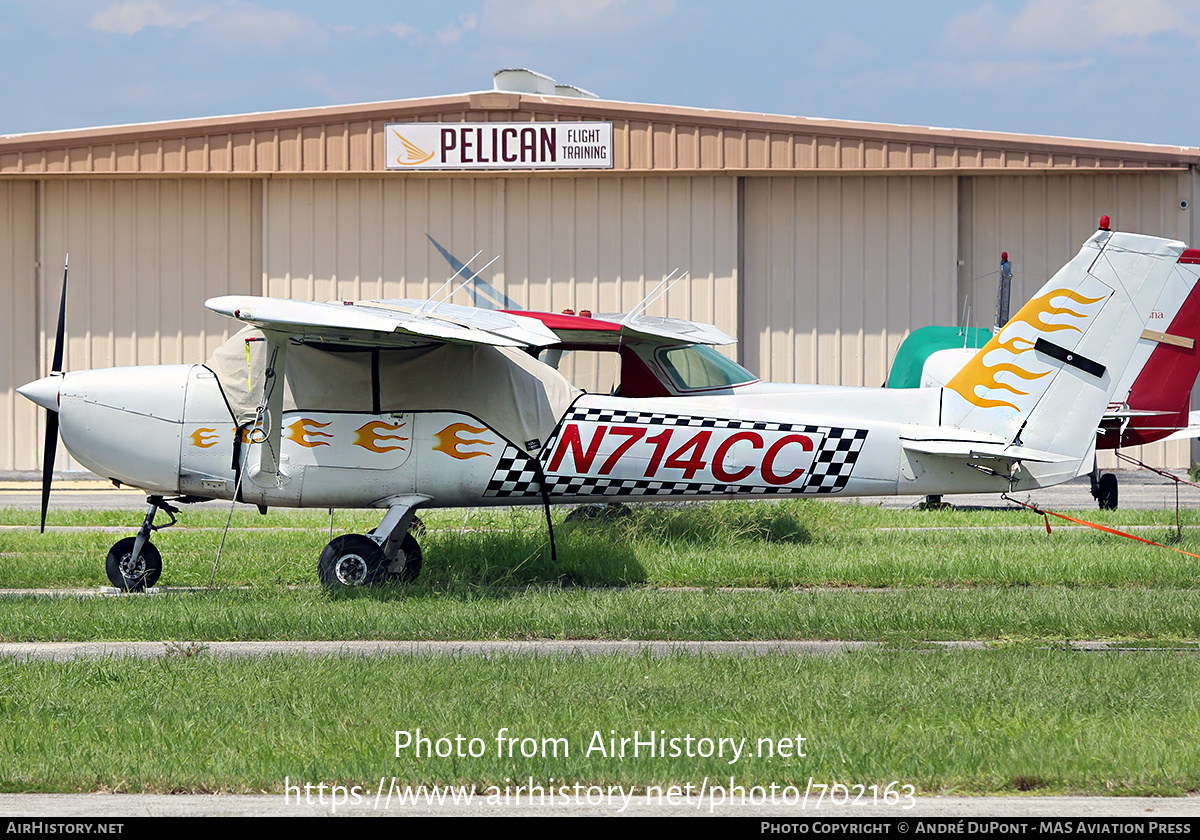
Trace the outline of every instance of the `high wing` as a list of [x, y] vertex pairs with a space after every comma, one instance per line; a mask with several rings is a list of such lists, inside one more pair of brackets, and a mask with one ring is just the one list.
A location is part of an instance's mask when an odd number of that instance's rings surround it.
[[300, 337], [307, 341], [374, 347], [404, 347], [440, 343], [488, 345], [502, 347], [538, 347], [557, 343], [560, 339], [537, 319], [515, 314], [444, 304], [431, 304], [407, 300], [389, 300], [354, 302], [315, 302], [252, 296], [222, 296], [206, 301], [206, 307], [215, 312], [269, 331]]
[[643, 341], [654, 344], [679, 344], [724, 345], [733, 344], [738, 341], [713, 325], [681, 319], [650, 316], [629, 316], [619, 313], [605, 313], [595, 314], [585, 311], [578, 314], [568, 311], [561, 313], [534, 312], [520, 313], [504, 309], [505, 314], [515, 315], [523, 314], [542, 323], [557, 336], [557, 341], [564, 344], [582, 343], [616, 345], [629, 340]]
[[709, 345], [723, 345], [734, 344], [737, 340], [712, 325], [680, 319], [663, 317], [638, 315], [633, 317], [619, 314], [597, 314], [594, 318], [619, 324], [623, 335], [658, 341], [664, 340]]

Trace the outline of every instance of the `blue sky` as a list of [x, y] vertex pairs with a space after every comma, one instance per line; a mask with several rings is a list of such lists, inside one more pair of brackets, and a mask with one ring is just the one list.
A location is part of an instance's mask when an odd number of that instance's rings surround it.
[[489, 89], [493, 70], [526, 66], [609, 99], [831, 118], [1200, 146], [1200, 4], [1190, 0], [929, 0], [925, 2], [796, 2], [681, 0], [431, 0], [419, 3], [345, 0], [339, 3], [247, 0], [0, 0], [0, 134], [386, 100]]

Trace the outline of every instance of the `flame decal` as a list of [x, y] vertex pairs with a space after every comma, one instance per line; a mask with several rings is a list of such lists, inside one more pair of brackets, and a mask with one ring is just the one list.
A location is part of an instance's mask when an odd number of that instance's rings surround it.
[[209, 448], [215, 445], [219, 441], [219, 436], [214, 428], [198, 428], [190, 437], [193, 445], [199, 448]]
[[476, 428], [463, 423], [453, 423], [432, 436], [438, 442], [432, 450], [441, 452], [460, 460], [487, 455], [484, 451], [463, 452], [457, 447], [466, 445], [481, 444], [487, 446], [492, 446], [494, 442], [476, 438], [470, 439], [459, 437], [460, 432], [468, 432], [474, 434], [479, 434], [486, 431], [485, 427]]
[[[329, 426], [331, 423], [323, 423], [307, 418], [302, 418], [286, 427], [288, 431], [287, 439], [297, 443], [302, 446], [309, 448], [330, 444], [326, 441], [308, 440], [308, 436], [331, 438], [335, 436], [316, 430]], [[318, 427], [310, 430], [309, 425]]]
[[407, 441], [408, 438], [393, 434], [384, 434], [383, 432], [394, 432], [399, 431], [405, 423], [389, 424], [383, 421], [377, 420], [368, 423], [357, 429], [354, 444], [370, 451], [381, 454], [395, 450], [404, 450], [403, 446], [398, 443], [391, 445], [384, 445], [382, 441]]
[[[1056, 305], [1052, 302], [1062, 298], [1083, 308], [1104, 300], [1105, 296], [1089, 298], [1071, 290], [1054, 290], [1029, 301], [947, 385], [969, 403], [982, 408], [1002, 407], [1021, 410], [1013, 401], [983, 395], [993, 391], [1007, 392], [1015, 397], [1026, 397], [1030, 393], [998, 380], [998, 374], [1009, 374], [1025, 381], [1033, 381], [1049, 375], [1051, 368], [1038, 372], [1026, 366], [1036, 359], [1021, 356], [1034, 348], [1034, 339], [1012, 334], [1024, 325], [1037, 333], [1071, 330], [1082, 333], [1082, 328], [1078, 324], [1051, 320], [1060, 316], [1082, 319], [1090, 317], [1089, 313], [1075, 310], [1066, 302]], [[984, 360], [990, 357], [993, 361], [989, 363]]]

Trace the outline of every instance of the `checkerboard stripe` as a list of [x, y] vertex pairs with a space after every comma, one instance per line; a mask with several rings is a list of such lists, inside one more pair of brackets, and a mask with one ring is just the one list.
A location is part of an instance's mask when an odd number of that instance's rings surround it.
[[[675, 415], [656, 413], [630, 412], [596, 408], [576, 408], [569, 412], [560, 427], [569, 422], [587, 422], [626, 425], [666, 426], [802, 433], [822, 436], [822, 441], [802, 487], [784, 487], [750, 484], [725, 485], [708, 482], [671, 481], [648, 479], [624, 479], [601, 476], [567, 475], [547, 475], [548, 490], [551, 497], [715, 495], [722, 493], [745, 495], [835, 494], [845, 488], [867, 437], [868, 430]], [[502, 454], [484, 493], [486, 497], [518, 497], [540, 493], [538, 471], [533, 458], [510, 444]], [[539, 452], [548, 461], [558, 442], [557, 432]]]

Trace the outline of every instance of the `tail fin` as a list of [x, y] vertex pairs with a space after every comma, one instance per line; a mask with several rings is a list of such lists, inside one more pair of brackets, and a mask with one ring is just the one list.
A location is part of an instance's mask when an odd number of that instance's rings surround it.
[[1079, 251], [943, 389], [941, 424], [1000, 436], [1011, 446], [1057, 454], [1078, 462], [1091, 456], [1096, 429], [1139, 345], [1153, 309], [1172, 283], [1186, 287], [1181, 303], [1195, 287], [1196, 272], [1179, 270], [1183, 243], [1158, 238], [1100, 230]]

